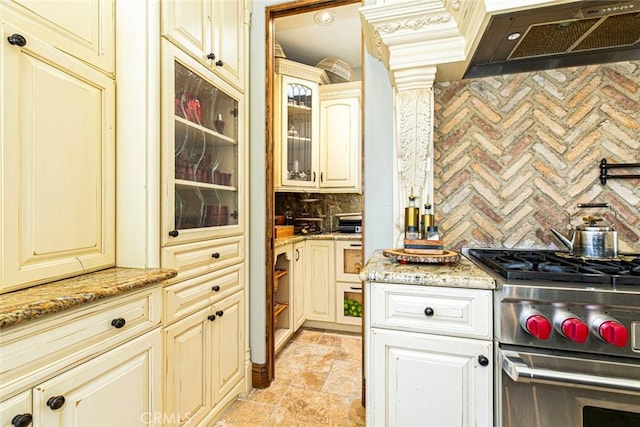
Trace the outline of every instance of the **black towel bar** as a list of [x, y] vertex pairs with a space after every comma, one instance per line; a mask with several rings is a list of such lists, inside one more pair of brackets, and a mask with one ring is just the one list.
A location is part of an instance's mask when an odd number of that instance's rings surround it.
[[628, 163], [608, 164], [606, 159], [602, 159], [599, 166], [600, 170], [600, 180], [601, 184], [606, 185], [607, 179], [640, 179], [640, 174], [627, 174], [611, 175], [608, 173], [610, 169], [640, 168], [640, 163]]

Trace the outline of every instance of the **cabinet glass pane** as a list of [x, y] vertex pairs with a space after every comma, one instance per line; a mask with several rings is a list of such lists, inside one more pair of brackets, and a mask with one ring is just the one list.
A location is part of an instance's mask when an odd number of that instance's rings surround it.
[[359, 247], [358, 249], [343, 249], [343, 262], [342, 269], [343, 273], [348, 274], [359, 274], [362, 267], [362, 251]]
[[183, 229], [232, 225], [238, 225], [238, 120], [238, 101], [179, 63], [175, 61], [175, 114], [174, 118], [175, 204], [175, 229]]
[[348, 291], [343, 292], [343, 315], [346, 317], [362, 317], [363, 313], [363, 297], [360, 289], [352, 291], [354, 292]]
[[288, 123], [286, 155], [287, 161], [287, 177], [289, 180], [308, 181], [312, 181], [312, 118], [311, 114], [312, 108], [312, 96], [314, 95], [311, 88], [302, 84], [297, 83], [293, 84], [287, 84], [287, 123]]

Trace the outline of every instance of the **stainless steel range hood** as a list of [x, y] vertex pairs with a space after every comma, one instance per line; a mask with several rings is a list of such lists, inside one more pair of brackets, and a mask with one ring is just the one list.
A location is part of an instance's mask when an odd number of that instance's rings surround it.
[[492, 16], [463, 78], [469, 78], [566, 67], [640, 59], [640, 1], [613, 2], [609, 1], [581, 1], [554, 6], [502, 14]]

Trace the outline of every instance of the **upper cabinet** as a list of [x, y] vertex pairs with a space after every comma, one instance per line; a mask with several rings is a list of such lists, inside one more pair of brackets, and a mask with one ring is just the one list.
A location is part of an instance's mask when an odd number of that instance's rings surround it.
[[197, 0], [186, 1], [174, 0], [162, 1], [162, 34], [179, 46], [199, 62], [239, 90], [244, 92], [245, 68], [245, 43], [246, 34], [244, 30], [245, 10], [243, 1]]
[[[0, 45], [0, 118], [0, 196], [3, 202], [0, 211], [0, 260], [0, 292], [10, 291], [111, 266], [115, 263], [115, 82], [111, 76], [93, 66], [101, 56], [92, 49], [83, 50], [73, 43], [75, 31], [88, 30], [74, 20], [80, 17], [95, 18], [82, 2], [72, 8], [62, 8], [43, 2], [23, 2], [24, 12], [13, 3], [3, 2], [0, 7], [0, 26], [2, 37]], [[65, 36], [53, 37], [53, 28], [48, 31], [40, 27], [44, 16], [51, 19], [50, 25]], [[114, 41], [112, 26], [107, 26], [101, 36], [106, 40]], [[91, 2], [98, 13], [105, 2]], [[27, 5], [40, 13], [26, 14]], [[68, 24], [68, 33], [62, 30]], [[112, 14], [105, 12], [112, 21]]]
[[275, 191], [356, 192], [360, 192], [360, 119], [361, 115], [360, 96], [360, 82], [328, 85], [329, 80], [324, 70], [284, 59], [278, 57], [276, 65], [274, 108], [275, 114], [274, 132], [275, 138], [274, 157]]
[[58, 2], [35, 0], [8, 0], [0, 2], [0, 12], [4, 18], [22, 28], [27, 28], [31, 35], [46, 41], [49, 45], [109, 74], [113, 74], [115, 66], [115, 13], [113, 0], [79, 1], [70, 2], [66, 6]]
[[361, 130], [361, 82], [342, 83], [320, 86], [320, 103], [319, 158], [320, 180], [319, 184], [321, 188], [341, 189], [347, 191], [360, 191], [361, 185]]
[[244, 100], [240, 92], [211, 73], [208, 69], [168, 41], [162, 41], [163, 68], [162, 106], [167, 108], [163, 113], [163, 156], [163, 193], [162, 245], [173, 244], [238, 234], [243, 233], [243, 161]]

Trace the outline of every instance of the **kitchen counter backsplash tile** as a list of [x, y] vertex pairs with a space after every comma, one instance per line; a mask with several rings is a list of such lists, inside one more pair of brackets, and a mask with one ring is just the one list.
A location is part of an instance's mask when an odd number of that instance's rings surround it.
[[450, 264], [423, 264], [415, 263], [403, 264], [383, 255], [383, 250], [376, 250], [358, 276], [362, 281], [369, 281], [415, 285], [483, 289], [495, 289], [495, 280], [489, 275], [463, 256], [461, 256], [459, 262]]
[[[331, 214], [359, 212], [362, 212], [362, 195], [355, 193], [317, 193], [312, 194], [306, 193], [276, 193], [275, 200], [275, 213], [283, 216], [285, 211], [292, 211], [295, 217], [299, 216], [306, 208], [312, 217], [324, 217], [321, 227], [324, 232], [336, 231], [338, 227], [338, 220], [334, 217], [332, 222]], [[305, 199], [317, 199], [317, 201], [308, 203], [299, 201]]]
[[[640, 60], [438, 83], [434, 84], [434, 184], [436, 220], [448, 249], [458, 250], [462, 247], [510, 247], [547, 249], [564, 248], [550, 233], [549, 228], [567, 231], [568, 214], [576, 214], [576, 204], [582, 202], [608, 202], [617, 213], [619, 252], [640, 252], [640, 179], [610, 180], [603, 186], [599, 179], [599, 162], [605, 157], [608, 163], [640, 163]], [[612, 224], [614, 217], [604, 218]]]
[[19, 324], [109, 297], [128, 293], [166, 280], [176, 276], [178, 271], [167, 269], [147, 269], [125, 268], [116, 267], [36, 286], [21, 290], [0, 295], [0, 329]]

